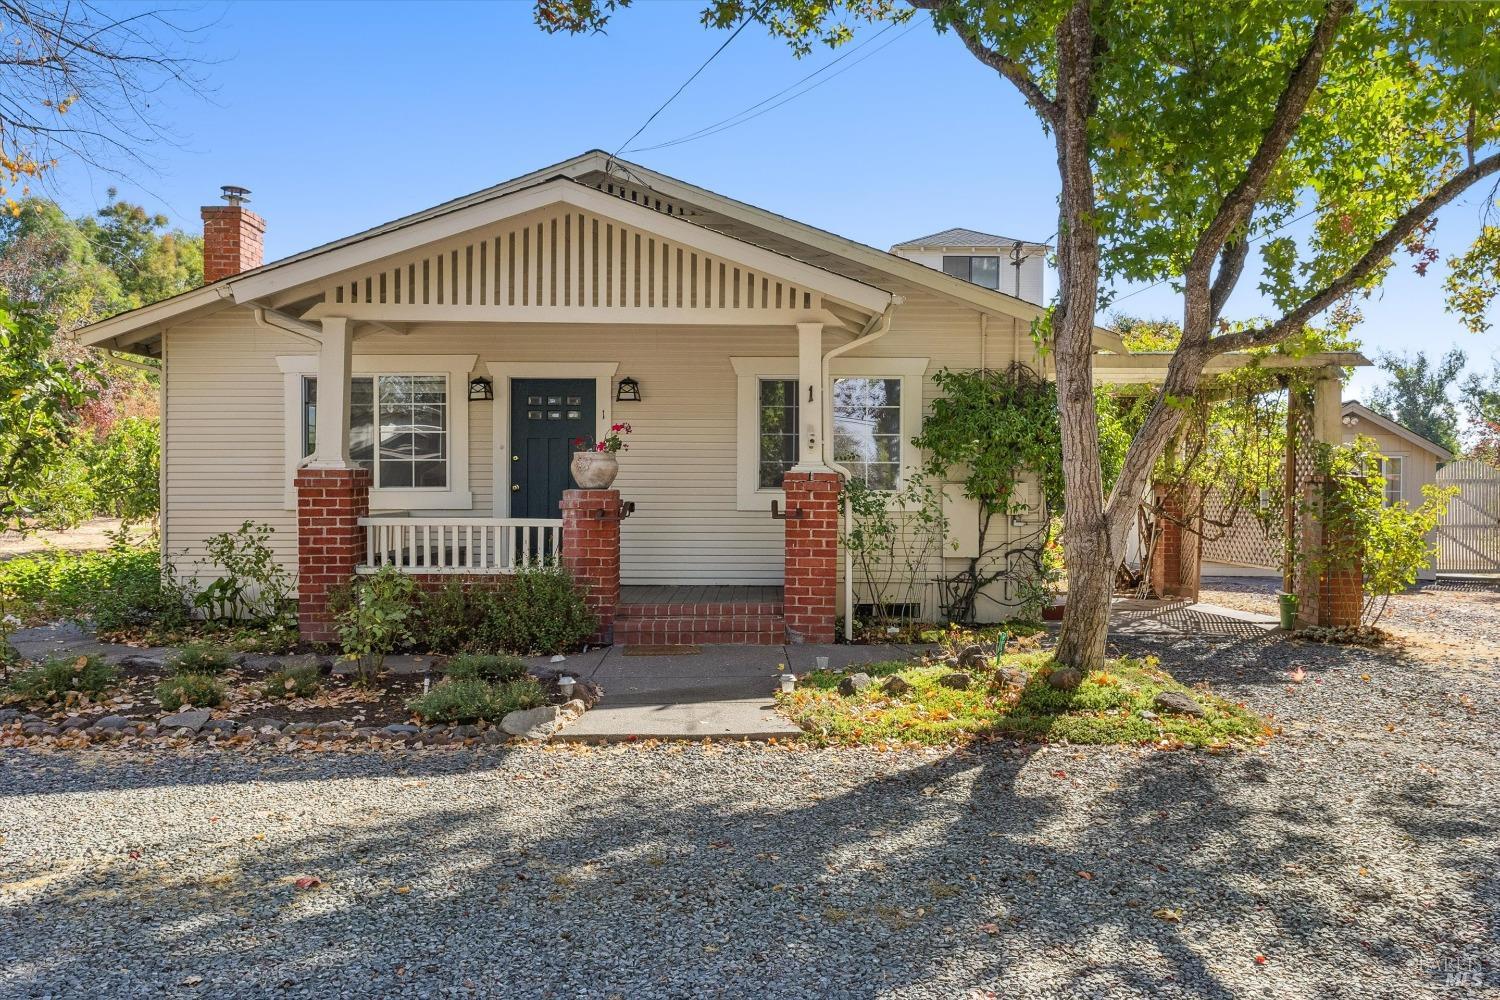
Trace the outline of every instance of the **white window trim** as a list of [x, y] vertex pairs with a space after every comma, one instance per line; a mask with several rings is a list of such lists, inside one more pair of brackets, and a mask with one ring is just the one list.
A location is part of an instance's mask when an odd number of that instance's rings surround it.
[[[370, 492], [370, 510], [388, 511], [471, 510], [473, 503], [469, 474], [469, 381], [477, 361], [477, 355], [353, 355], [351, 376], [412, 375], [442, 374], [448, 376], [448, 488], [373, 488]], [[285, 502], [287, 509], [297, 509], [297, 496], [292, 482], [302, 462], [302, 377], [319, 375], [317, 355], [278, 356], [276, 362], [283, 375], [284, 401], [284, 459], [286, 471]]]
[[1405, 501], [1404, 476], [1406, 453], [1381, 455], [1380, 473], [1382, 478], [1383, 497], [1388, 505], [1392, 505], [1390, 490], [1390, 482], [1391, 478], [1388, 474], [1388, 463], [1394, 461], [1398, 466], [1394, 477], [1396, 490], [1395, 502]]
[[494, 385], [493, 440], [494, 517], [509, 517], [510, 504], [511, 464], [509, 453], [513, 379], [593, 379], [595, 384], [596, 423], [595, 440], [602, 439], [612, 422], [613, 385], [619, 362], [518, 362], [499, 359], [487, 359], [483, 362]]
[[[759, 380], [763, 378], [798, 378], [798, 359], [794, 357], [732, 357], [731, 362], [737, 377], [736, 439], [737, 443], [736, 479], [737, 509], [743, 511], [765, 511], [770, 509], [772, 501], [785, 502], [782, 488], [759, 488]], [[866, 358], [845, 356], [834, 359], [830, 374], [831, 379], [846, 377], [897, 377], [903, 380], [901, 409], [902, 429], [901, 478], [920, 466], [921, 456], [910, 440], [921, 433], [928, 358]], [[831, 384], [823, 388], [825, 435], [833, 435], [833, 395]]]

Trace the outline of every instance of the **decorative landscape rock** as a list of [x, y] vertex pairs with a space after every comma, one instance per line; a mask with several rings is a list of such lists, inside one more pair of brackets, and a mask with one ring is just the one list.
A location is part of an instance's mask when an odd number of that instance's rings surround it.
[[267, 717], [249, 719], [242, 727], [258, 733], [265, 732], [279, 732], [287, 727], [287, 723], [283, 720]]
[[20, 720], [22, 716], [19, 710], [6, 708], [8, 709], [0, 709], [0, 725], [6, 725]]
[[1051, 671], [1047, 678], [1048, 684], [1055, 689], [1065, 691], [1075, 690], [1082, 683], [1082, 674], [1074, 668], [1061, 667]]
[[500, 726], [503, 731], [511, 735], [531, 739], [545, 740], [553, 735], [566, 724], [580, 717], [586, 710], [583, 701], [575, 699], [560, 705], [549, 705], [534, 709], [517, 711], [507, 714], [501, 721]]
[[421, 727], [415, 725], [405, 724], [391, 724], [384, 727], [383, 733], [393, 736], [414, 736], [419, 735], [422, 731]]
[[194, 733], [210, 720], [212, 712], [208, 709], [194, 709], [162, 717], [158, 725], [164, 730], [176, 730], [187, 729]]
[[859, 672], [845, 677], [840, 681], [837, 689], [840, 694], [846, 696], [854, 696], [867, 690], [873, 683], [871, 678], [866, 672]]
[[999, 686], [1007, 687], [1022, 688], [1029, 682], [1029, 676], [1026, 671], [1017, 668], [1005, 667], [997, 671], [995, 681]]
[[223, 736], [233, 735], [238, 730], [238, 724], [232, 720], [218, 719], [211, 719], [199, 728], [199, 733], [204, 734], [215, 734]]
[[1197, 717], [1202, 717], [1206, 714], [1204, 708], [1192, 698], [1180, 692], [1170, 691], [1164, 691], [1156, 694], [1153, 700], [1154, 707], [1160, 710]]
[[127, 654], [119, 659], [116, 665], [123, 668], [132, 669], [161, 669], [165, 667], [167, 657], [144, 654]]
[[92, 728], [101, 731], [119, 731], [129, 727], [133, 729], [135, 724], [130, 720], [120, 715], [110, 715], [96, 721]]
[[886, 695], [895, 696], [900, 696], [908, 693], [914, 688], [911, 684], [899, 676], [893, 675], [882, 684], [881, 689]]
[[968, 673], [958, 672], [945, 675], [939, 679], [938, 683], [943, 686], [956, 690], [966, 690], [972, 685], [972, 678]]
[[958, 653], [956, 665], [961, 668], [970, 669], [982, 668], [988, 663], [988, 653], [980, 644], [970, 644]]

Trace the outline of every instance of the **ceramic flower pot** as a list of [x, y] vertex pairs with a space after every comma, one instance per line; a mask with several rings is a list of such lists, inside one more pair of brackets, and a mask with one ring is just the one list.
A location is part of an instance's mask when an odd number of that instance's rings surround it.
[[605, 489], [611, 486], [618, 474], [618, 462], [614, 453], [582, 451], [574, 453], [571, 464], [572, 477], [579, 487], [585, 489]]

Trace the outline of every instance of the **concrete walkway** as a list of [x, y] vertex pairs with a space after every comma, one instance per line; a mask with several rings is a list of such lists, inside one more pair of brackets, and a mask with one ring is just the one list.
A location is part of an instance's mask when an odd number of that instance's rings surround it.
[[696, 654], [631, 656], [627, 647], [616, 646], [570, 657], [562, 662], [539, 661], [543, 665], [597, 685], [605, 692], [602, 702], [558, 735], [558, 739], [591, 742], [641, 738], [684, 739], [764, 739], [796, 737], [801, 731], [775, 711], [773, 695], [782, 672], [805, 673], [815, 668], [819, 657], [825, 655], [833, 668], [912, 657], [915, 650], [897, 646], [773, 646], [703, 645]]

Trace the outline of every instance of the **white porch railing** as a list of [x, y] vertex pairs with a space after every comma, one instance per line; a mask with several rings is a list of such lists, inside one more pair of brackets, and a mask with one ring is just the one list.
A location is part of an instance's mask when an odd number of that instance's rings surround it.
[[561, 558], [562, 519], [522, 518], [412, 517], [398, 514], [364, 517], [358, 523], [366, 529], [366, 560], [357, 572], [368, 575], [385, 566], [393, 566], [405, 574], [512, 574], [522, 567], [556, 562]]

